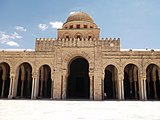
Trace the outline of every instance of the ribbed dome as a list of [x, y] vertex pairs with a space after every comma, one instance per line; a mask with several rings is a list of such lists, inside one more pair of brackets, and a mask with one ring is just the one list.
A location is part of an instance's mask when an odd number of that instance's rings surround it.
[[76, 12], [72, 14], [68, 17], [66, 22], [77, 21], [85, 21], [94, 23], [93, 19], [91, 18], [92, 17], [87, 14], [88, 13], [81, 12]]

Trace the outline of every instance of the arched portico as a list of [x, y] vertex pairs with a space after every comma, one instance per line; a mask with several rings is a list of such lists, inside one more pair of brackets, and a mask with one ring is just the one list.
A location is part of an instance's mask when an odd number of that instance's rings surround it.
[[160, 78], [159, 80], [160, 74], [160, 70], [158, 66], [154, 64], [150, 64], [150, 66], [149, 64], [146, 70], [146, 81], [147, 95], [147, 99], [153, 99], [157, 100], [155, 99], [160, 99]]
[[17, 83], [18, 81], [17, 86], [17, 97], [24, 98], [31, 98], [32, 86], [32, 68], [30, 64], [26, 62], [25, 62], [20, 65], [19, 66], [17, 70], [17, 80], [18, 78]]
[[105, 69], [104, 84], [104, 99], [116, 99], [118, 96], [118, 84], [117, 81], [118, 83], [117, 78], [117, 68], [113, 65], [108, 65]]
[[51, 98], [51, 82], [52, 84], [51, 77], [51, 69], [48, 65], [44, 65], [40, 67], [39, 70], [39, 91], [38, 89], [39, 93], [38, 91], [38, 97], [41, 98]]
[[90, 97], [90, 86], [89, 69], [89, 64], [87, 60], [85, 58], [81, 57], [75, 57], [75, 58], [71, 60], [68, 66], [69, 71], [68, 71], [67, 88], [67, 98], [80, 99], [89, 99]]
[[127, 64], [124, 70], [124, 95], [125, 99], [139, 99], [139, 84], [138, 79], [139, 81], [138, 75], [139, 77], [138, 67], [136, 65], [132, 64], [128, 64], [128, 66]]
[[10, 80], [10, 67], [8, 63], [2, 62], [4, 63], [0, 63], [0, 97], [3, 98], [7, 98], [9, 94]]

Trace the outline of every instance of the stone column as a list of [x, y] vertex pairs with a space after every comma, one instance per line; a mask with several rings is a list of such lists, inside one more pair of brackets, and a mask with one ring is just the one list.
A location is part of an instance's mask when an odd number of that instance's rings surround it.
[[62, 87], [62, 98], [63, 100], [66, 99], [66, 98], [67, 94], [66, 96], [67, 86], [67, 79], [68, 75], [65, 70], [64, 72], [63, 70], [63, 74], [62, 85], [63, 89]]
[[89, 73], [90, 81], [90, 100], [93, 100], [94, 98], [94, 78], [93, 73]]
[[1, 97], [4, 97], [5, 83], [5, 81], [7, 80], [2, 80], [2, 86]]
[[12, 97], [16, 98], [15, 97], [17, 96], [18, 84], [18, 80], [19, 72], [15, 74], [13, 78], [13, 79], [12, 83], [13, 81], [12, 86]]
[[53, 99], [53, 95], [54, 87], [54, 78], [55, 77], [51, 76], [51, 99]]
[[34, 72], [32, 74], [32, 88], [31, 99], [36, 99], [37, 95], [36, 97], [37, 87], [37, 74], [38, 73]]
[[34, 93], [33, 97], [35, 100], [38, 96], [39, 88], [39, 74], [37, 72], [35, 73], [33, 79], [34, 77], [34, 92], [32, 93]]
[[15, 75], [12, 73], [10, 73], [10, 82], [9, 93], [8, 98], [11, 99], [13, 98], [13, 94], [14, 88], [13, 83], [14, 85]]
[[147, 100], [147, 96], [146, 87], [146, 79], [143, 79], [143, 86], [144, 96], [144, 100]]
[[147, 100], [146, 89], [146, 73], [144, 71], [143, 74], [141, 72], [140, 81], [140, 88], [139, 92], [141, 93], [141, 100]]
[[124, 77], [124, 75], [122, 71], [123, 70], [119, 70], [117, 81], [118, 87], [118, 98], [119, 100], [123, 100], [124, 98], [124, 87], [123, 83], [124, 79], [123, 81]]
[[9, 93], [8, 98], [11, 99], [12, 97], [12, 93], [13, 81], [13, 76], [10, 76], [10, 82]]
[[144, 88], [143, 82], [143, 78], [142, 80], [141, 76], [138, 82], [139, 86], [139, 97], [142, 101], [144, 98], [144, 91], [143, 86]]
[[51, 99], [54, 99], [54, 93], [53, 95], [54, 91], [54, 86], [55, 74], [53, 70], [51, 70]]
[[32, 84], [32, 88], [31, 99], [37, 99], [34, 97], [35, 87], [35, 78], [33, 76]]
[[122, 100], [124, 100], [124, 79], [121, 79], [121, 88], [122, 96]]
[[102, 76], [101, 84], [102, 96], [102, 100], [106, 99], [103, 97], [105, 97], [104, 90], [104, 77], [105, 73], [103, 73]]
[[123, 81], [119, 80], [118, 81], [118, 99], [121, 100], [122, 98], [122, 86], [121, 82]]

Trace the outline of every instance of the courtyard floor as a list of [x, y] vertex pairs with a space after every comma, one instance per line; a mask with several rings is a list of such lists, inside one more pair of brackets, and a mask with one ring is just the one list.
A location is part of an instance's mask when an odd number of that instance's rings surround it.
[[43, 100], [0, 100], [0, 120], [160, 120], [160, 102], [158, 101], [73, 101], [75, 100], [69, 101], [65, 101]]

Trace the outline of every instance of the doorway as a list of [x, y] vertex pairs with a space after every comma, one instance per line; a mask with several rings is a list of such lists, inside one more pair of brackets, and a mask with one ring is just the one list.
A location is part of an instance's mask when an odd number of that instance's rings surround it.
[[69, 74], [67, 82], [67, 98], [70, 99], [89, 99], [90, 93], [90, 86], [89, 73], [88, 75], [89, 69], [89, 64], [87, 60], [81, 57], [77, 57], [79, 58], [76, 58], [72, 61], [71, 62], [69, 65]]

